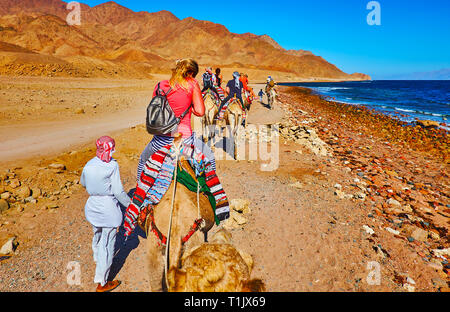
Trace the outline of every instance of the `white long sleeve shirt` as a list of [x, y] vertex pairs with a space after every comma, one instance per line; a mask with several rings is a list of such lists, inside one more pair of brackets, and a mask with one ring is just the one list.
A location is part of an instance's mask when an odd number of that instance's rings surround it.
[[128, 207], [131, 201], [124, 189], [120, 177], [119, 166], [116, 160], [112, 159], [109, 163], [104, 162], [97, 157], [95, 157], [87, 163], [83, 170], [80, 182], [86, 189], [90, 196], [85, 205], [85, 215], [88, 221], [93, 225], [97, 227], [107, 227], [111, 228], [118, 227], [122, 224], [123, 216], [119, 205], [119, 201], [124, 207]]

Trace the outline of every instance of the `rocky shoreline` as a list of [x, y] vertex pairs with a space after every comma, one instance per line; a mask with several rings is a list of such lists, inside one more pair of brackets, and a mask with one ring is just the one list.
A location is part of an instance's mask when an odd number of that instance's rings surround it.
[[[365, 228], [375, 241], [378, 231], [387, 231], [400, 240], [404, 241], [416, 251], [425, 263], [439, 271], [442, 280], [437, 282], [443, 290], [448, 290], [450, 279], [450, 235], [448, 231], [450, 227], [450, 188], [448, 184], [449, 144], [448, 132], [442, 129], [411, 125], [364, 108], [326, 100], [317, 95], [312, 94], [309, 89], [298, 87], [282, 87], [279, 98], [282, 103], [292, 103], [284, 107], [291, 112], [287, 125], [281, 125], [281, 133], [287, 139], [294, 140], [297, 144], [308, 145], [314, 151], [311, 141], [316, 141], [318, 146], [324, 146], [322, 142], [327, 145], [314, 153], [324, 155], [333, 154], [336, 161], [333, 165], [343, 166], [345, 170], [354, 175], [353, 183], [347, 185], [335, 184], [335, 195], [340, 198], [345, 198], [361, 201], [372, 211], [368, 217], [378, 220], [379, 229]], [[300, 128], [303, 133], [313, 133], [307, 141], [297, 135]], [[406, 284], [406, 279], [399, 277], [399, 282]], [[311, 139], [316, 136], [316, 130], [319, 138]]]

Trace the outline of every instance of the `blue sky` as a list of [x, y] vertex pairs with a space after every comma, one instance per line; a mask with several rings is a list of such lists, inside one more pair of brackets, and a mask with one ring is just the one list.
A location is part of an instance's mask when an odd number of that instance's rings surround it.
[[[269, 0], [249, 1], [242, 0], [230, 1], [158, 1], [116, 0], [116, 2], [135, 11], [143, 11], [154, 12], [162, 10], [168, 10], [181, 19], [188, 17], [215, 22], [226, 26], [231, 32], [240, 33], [250, 32], [258, 35], [267, 34], [277, 41], [283, 48], [309, 50], [334, 64], [347, 73], [362, 72], [370, 75], [375, 79], [381, 79], [398, 74], [437, 70], [450, 67], [450, 0], [379, 0], [381, 11], [381, 26], [370, 26], [367, 22], [367, 15], [372, 11], [367, 9], [368, 0]], [[81, 0], [80, 2], [93, 6], [107, 1], [98, 0]]]

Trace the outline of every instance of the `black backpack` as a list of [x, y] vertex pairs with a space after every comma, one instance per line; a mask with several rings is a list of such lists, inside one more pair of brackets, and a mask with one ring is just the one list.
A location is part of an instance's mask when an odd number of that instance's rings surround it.
[[206, 88], [213, 87], [212, 76], [210, 73], [207, 72], [203, 74], [203, 82], [204, 88]]
[[175, 134], [181, 121], [189, 112], [192, 105], [192, 103], [188, 108], [181, 116], [177, 117], [176, 118], [175, 114], [169, 104], [167, 97], [172, 90], [172, 87], [166, 92], [160, 89], [160, 83], [158, 83], [158, 89], [155, 97], [153, 97], [150, 103], [147, 108], [146, 127], [149, 134], [156, 135], [168, 135]]

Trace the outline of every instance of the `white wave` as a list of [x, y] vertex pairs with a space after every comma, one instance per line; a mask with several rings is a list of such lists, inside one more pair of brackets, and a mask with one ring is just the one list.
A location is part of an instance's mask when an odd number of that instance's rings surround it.
[[316, 89], [321, 92], [326, 92], [338, 90], [348, 90], [353, 88], [341, 87], [317, 87]]
[[395, 107], [395, 110], [403, 112], [416, 113], [416, 111], [414, 110], [399, 108]]

